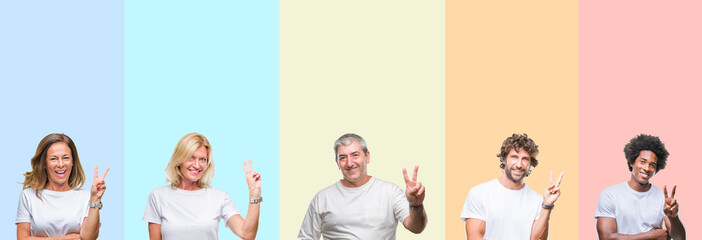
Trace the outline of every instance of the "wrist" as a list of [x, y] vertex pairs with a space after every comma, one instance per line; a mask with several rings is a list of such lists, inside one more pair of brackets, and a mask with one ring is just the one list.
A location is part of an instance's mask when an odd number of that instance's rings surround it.
[[252, 204], [257, 204], [262, 202], [262, 197], [259, 196], [258, 198], [251, 198], [250, 196], [250, 200], [249, 203]]
[[552, 210], [555, 206], [552, 202], [550, 205], [544, 202], [543, 201], [541, 207], [544, 209], [548, 210]]
[[423, 203], [418, 204], [420, 205], [410, 205], [410, 209], [413, 210], [419, 211], [419, 210], [423, 209]]
[[88, 203], [90, 209], [91, 208], [97, 208], [99, 210], [103, 207], [102, 203], [96, 202], [92, 202], [92, 201]]

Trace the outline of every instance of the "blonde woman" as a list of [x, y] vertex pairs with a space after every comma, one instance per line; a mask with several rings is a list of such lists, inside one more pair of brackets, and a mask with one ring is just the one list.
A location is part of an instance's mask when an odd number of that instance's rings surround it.
[[96, 165], [93, 183], [90, 190], [81, 189], [86, 179], [78, 155], [76, 147], [71, 138], [64, 134], [55, 133], [48, 135], [41, 140], [34, 156], [31, 160], [32, 171], [26, 173], [16, 215], [17, 235], [17, 240], [42, 239], [97, 239], [99, 231], [100, 221], [99, 211], [102, 207], [101, 199], [106, 189], [104, 179], [109, 169], [108, 167], [100, 178], [98, 175], [98, 169]]
[[250, 200], [247, 215], [245, 219], [240, 215], [230, 197], [225, 191], [210, 186], [214, 173], [214, 163], [212, 157], [212, 148], [206, 137], [197, 133], [190, 133], [183, 137], [177, 144], [166, 169], [166, 180], [169, 185], [159, 187], [151, 191], [143, 218], [148, 224], [149, 236], [151, 240], [170, 239], [191, 239], [214, 240], [218, 239], [219, 220], [223, 220], [233, 233], [243, 239], [254, 239], [257, 233], [260, 209], [261, 195], [261, 177], [259, 173], [252, 170], [251, 160], [243, 163], [245, 175], [249, 190], [249, 196]]

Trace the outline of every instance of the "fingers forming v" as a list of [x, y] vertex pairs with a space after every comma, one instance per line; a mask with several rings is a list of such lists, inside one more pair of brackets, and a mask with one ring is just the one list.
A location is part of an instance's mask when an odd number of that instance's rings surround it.
[[101, 179], [104, 180], [106, 176], [106, 175], [110, 169], [109, 167], [107, 168], [106, 169], [104, 173], [103, 172]]
[[557, 181], [556, 186], [559, 186], [561, 182], [563, 177], [564, 177], [564, 172], [563, 170], [559, 177]]
[[668, 198], [669, 197], [667, 189], [667, 187], [668, 186], [664, 185], [664, 189], [663, 190], [665, 198]]
[[417, 180], [418, 166], [416, 166], [415, 165], [414, 170], [412, 181], [414, 182], [418, 181]]
[[408, 184], [409, 182], [409, 178], [407, 172], [407, 171], [404, 167], [403, 170], [403, 174], [405, 183]]

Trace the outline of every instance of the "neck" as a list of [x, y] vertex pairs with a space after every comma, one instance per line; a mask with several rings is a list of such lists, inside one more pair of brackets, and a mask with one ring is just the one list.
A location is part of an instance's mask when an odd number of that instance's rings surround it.
[[53, 182], [50, 181], [45, 188], [47, 190], [63, 192], [63, 191], [67, 191], [71, 190], [70, 185], [69, 187], [68, 183], [60, 184]]
[[360, 181], [356, 182], [352, 182], [345, 179], [341, 179], [341, 184], [346, 187], [353, 188], [360, 187], [367, 183], [371, 178], [372, 177], [367, 175], [364, 177], [362, 177]]
[[650, 191], [651, 186], [650, 182], [644, 183], [639, 183], [636, 179], [633, 174], [632, 175], [629, 181], [627, 181], [627, 184], [633, 189], [638, 192], [647, 192], [649, 189]]
[[511, 190], [518, 190], [522, 189], [525, 185], [522, 179], [515, 181], [512, 180], [505, 175], [507, 174], [506, 172], [498, 178], [498, 182], [503, 186]]
[[202, 189], [198, 186], [197, 182], [183, 180], [182, 179], [181, 184], [178, 188], [183, 190], [190, 191], [194, 191]]

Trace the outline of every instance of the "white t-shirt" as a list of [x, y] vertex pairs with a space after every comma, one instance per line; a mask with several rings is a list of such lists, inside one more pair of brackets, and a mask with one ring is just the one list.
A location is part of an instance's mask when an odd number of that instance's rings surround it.
[[84, 219], [88, 215], [90, 196], [90, 191], [86, 190], [76, 189], [62, 192], [43, 189], [40, 192], [41, 199], [37, 198], [35, 190], [30, 188], [22, 190], [20, 195], [15, 223], [30, 222], [30, 226], [31, 236], [44, 237], [53, 237], [64, 236], [70, 233], [80, 233], [80, 229]]
[[640, 192], [636, 191], [629, 186], [627, 181], [607, 188], [600, 193], [595, 218], [602, 217], [606, 217], [615, 218], [617, 223], [617, 233], [631, 235], [663, 228], [665, 214], [663, 210], [665, 198], [663, 191], [654, 185], [646, 192]]
[[355, 188], [349, 188], [344, 186], [339, 182], [321, 190], [312, 200], [302, 224], [298, 238], [307, 240], [311, 239], [318, 240], [322, 234], [325, 239], [395, 239], [398, 221], [402, 221], [409, 216], [409, 204], [402, 189], [395, 184], [378, 179], [372, 177], [365, 185]]
[[542, 208], [543, 197], [526, 185], [521, 190], [512, 190], [507, 188], [500, 184], [498, 180], [496, 179], [477, 185], [470, 190], [466, 198], [460, 218], [464, 221], [469, 218], [479, 219], [486, 222], [486, 227], [483, 239], [508, 239], [512, 240], [523, 239], [530, 239], [531, 231], [534, 221], [538, 218]]
[[220, 220], [228, 221], [230, 217], [239, 214], [228, 194], [223, 190], [211, 187], [201, 189], [194, 191], [189, 191], [171, 187], [172, 186], [162, 186], [154, 189], [150, 193], [143, 218], [144, 221], [161, 225], [162, 240], [188, 240], [192, 239], [205, 240], [218, 240], [218, 229]]

